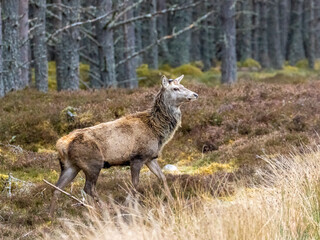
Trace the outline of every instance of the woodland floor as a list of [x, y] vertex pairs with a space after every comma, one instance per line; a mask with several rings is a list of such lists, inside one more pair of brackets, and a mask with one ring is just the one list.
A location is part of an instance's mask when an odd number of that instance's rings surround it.
[[[173, 139], [164, 149], [159, 161], [161, 166], [171, 163], [177, 166], [180, 171], [166, 175], [174, 196], [174, 186], [179, 185], [183, 190], [182, 197], [187, 198], [197, 195], [195, 188], [200, 188], [213, 197], [221, 198], [231, 196], [234, 191], [233, 182], [240, 179], [246, 187], [259, 181], [255, 174], [265, 168], [265, 162], [259, 156], [275, 156], [281, 154], [289, 154], [293, 151], [303, 151], [306, 145], [310, 146], [319, 141], [318, 132], [320, 132], [320, 82], [317, 75], [303, 81], [289, 82], [280, 78], [269, 78], [265, 81], [243, 80], [232, 86], [209, 86], [205, 84], [186, 80], [184, 85], [199, 94], [199, 100], [182, 107], [182, 124]], [[8, 94], [0, 103], [0, 239], [31, 239], [36, 237], [39, 231], [49, 232], [54, 228], [58, 228], [62, 223], [58, 220], [51, 221], [48, 217], [48, 209], [52, 190], [41, 180], [46, 179], [51, 182], [56, 182], [60, 171], [54, 146], [58, 138], [77, 128], [85, 127], [112, 120], [131, 113], [144, 110], [149, 107], [158, 88], [152, 87], [135, 90], [108, 90], [68, 92], [58, 93], [54, 91], [44, 94], [29, 89]], [[131, 176], [127, 167], [102, 170], [97, 188], [102, 199], [108, 202], [109, 196], [119, 203], [125, 201], [127, 185]], [[81, 215], [84, 208], [74, 206], [74, 202], [65, 196], [61, 196], [56, 216], [64, 218]], [[156, 178], [151, 175], [147, 169], [143, 169], [141, 180], [141, 192], [152, 190], [157, 196], [162, 194]], [[81, 173], [68, 191], [80, 198], [84, 180]], [[8, 174], [16, 178], [12, 182], [10, 197], [8, 190]], [[226, 178], [226, 185], [218, 185], [216, 179]]]

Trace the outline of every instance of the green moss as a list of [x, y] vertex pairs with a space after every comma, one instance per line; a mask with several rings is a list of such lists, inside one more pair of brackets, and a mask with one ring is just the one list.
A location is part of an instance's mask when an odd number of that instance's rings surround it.
[[308, 60], [307, 59], [303, 59], [299, 61], [298, 61], [295, 66], [296, 67], [300, 69], [308, 69], [309, 67]]
[[237, 64], [239, 68], [247, 68], [251, 70], [257, 70], [261, 69], [261, 66], [259, 62], [251, 58], [247, 58], [247, 59], [241, 62], [238, 62]]
[[265, 82], [272, 83], [293, 84], [305, 83], [307, 80], [306, 78], [302, 76], [289, 74], [284, 72], [280, 72], [282, 73], [278, 73], [272, 77], [268, 77], [264, 79]]
[[211, 68], [211, 69], [203, 73], [199, 80], [203, 83], [209, 86], [215, 86], [220, 85], [220, 83], [221, 73], [219, 68]]
[[168, 72], [161, 70], [157, 70], [149, 69], [148, 65], [147, 64], [143, 64], [136, 69], [137, 75], [139, 78], [139, 86], [142, 87], [150, 87], [158, 85], [160, 85], [160, 79], [162, 75], [165, 75], [170, 78], [171, 74]]
[[201, 70], [205, 69], [204, 68], [204, 65], [202, 61], [194, 61], [196, 62], [191, 62], [190, 64], [195, 67]]
[[86, 85], [89, 85], [90, 79], [89, 72], [90, 74], [90, 65], [82, 63], [81, 62], [79, 68], [80, 74], [80, 78], [82, 82], [80, 82], [80, 88], [83, 89], [87, 89]]
[[56, 73], [56, 62], [54, 61], [49, 61], [48, 64], [48, 85], [49, 89], [54, 90], [58, 89], [57, 88]]
[[160, 70], [167, 72], [171, 72], [173, 68], [168, 64], [164, 64], [160, 66], [159, 69]]
[[183, 75], [193, 77], [199, 78], [202, 77], [203, 73], [200, 69], [190, 64], [184, 64], [172, 70], [172, 73], [177, 77], [181, 75]]

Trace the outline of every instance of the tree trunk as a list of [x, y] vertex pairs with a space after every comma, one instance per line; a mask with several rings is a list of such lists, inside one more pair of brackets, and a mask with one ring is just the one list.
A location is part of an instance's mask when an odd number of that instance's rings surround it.
[[[62, 34], [60, 33], [56, 35], [56, 42], [54, 47], [55, 51], [56, 72], [57, 89], [58, 91], [62, 90], [63, 76], [62, 69], [63, 71], [62, 51]], [[53, 19], [53, 26], [54, 24], [53, 30], [56, 31], [62, 28], [62, 11], [61, 4], [62, 4], [61, 0], [53, 0], [53, 3], [55, 6], [53, 10], [54, 14], [58, 17]]]
[[[113, 34], [113, 30], [109, 29], [106, 25], [110, 18], [104, 18], [98, 22], [97, 21], [96, 30], [97, 40], [99, 44], [98, 49], [99, 61], [99, 65], [100, 79], [104, 86], [105, 87], [116, 87], [116, 79], [115, 66], [114, 49]], [[97, 13], [98, 16], [105, 14], [112, 11], [112, 0], [98, 0], [97, 7], [98, 12]]]
[[30, 44], [28, 36], [29, 26], [28, 20], [29, 20], [28, 16], [29, 10], [28, 8], [29, 4], [29, 0], [20, 0], [19, 5], [19, 23], [20, 45], [20, 52], [21, 60], [20, 60], [22, 65], [21, 68], [21, 73], [20, 80], [23, 88], [29, 85], [29, 63], [30, 61], [29, 56]]
[[[124, 63], [125, 73], [125, 78], [123, 81], [123, 85], [126, 89], [127, 88], [133, 89], [138, 87], [138, 83], [136, 74], [137, 62], [135, 57]], [[134, 23], [129, 23], [125, 25], [124, 26], [124, 34], [125, 58], [127, 58], [132, 55], [135, 51], [135, 32]], [[133, 16], [133, 11], [131, 8], [125, 15], [125, 20], [131, 19]], [[133, 3], [130, 0], [129, 3]]]
[[245, 1], [240, 2], [239, 1], [241, 14], [239, 18], [239, 35], [238, 33], [239, 38], [237, 42], [238, 42], [238, 49], [239, 47], [238, 53], [239, 57], [238, 60], [243, 61], [251, 57], [251, 40], [252, 20], [252, 10], [253, 12], [252, 5], [252, 0], [247, 0]]
[[314, 2], [315, 8], [315, 12], [314, 17], [315, 17], [314, 21], [314, 26], [315, 44], [315, 52], [316, 58], [320, 58], [320, 1], [316, 1]]
[[303, 0], [292, 0], [290, 23], [288, 39], [286, 40], [288, 41], [287, 48], [288, 46], [287, 54], [287, 58], [289, 61], [290, 65], [294, 65], [300, 60], [305, 58], [305, 54], [303, 44], [302, 25], [303, 21], [302, 17], [303, 9]]
[[231, 84], [237, 81], [237, 72], [236, 51], [235, 47], [236, 41], [236, 36], [235, 13], [235, 5], [236, 0], [224, 0], [221, 6], [221, 11], [222, 29], [223, 33], [222, 56], [222, 60], [221, 69], [222, 77], [221, 81], [225, 84]]
[[[191, 35], [191, 31], [188, 31], [184, 33], [171, 40], [170, 44], [169, 45], [169, 50], [172, 57], [171, 62], [172, 60], [171, 65], [175, 67], [179, 66], [180, 65], [185, 64], [190, 62]], [[174, 31], [178, 31], [183, 28], [185, 27], [192, 22], [192, 11], [191, 9], [187, 9], [183, 11], [179, 11], [175, 12], [171, 20], [172, 28]], [[178, 5], [190, 4], [194, 1], [192, 0], [172, 0], [171, 2]]]
[[259, 54], [259, 61], [262, 67], [265, 68], [270, 68], [269, 50], [268, 47], [268, 31], [267, 33], [268, 25], [268, 15], [269, 9], [267, 4], [267, 0], [261, 0], [260, 3], [260, 13], [259, 11], [260, 19], [260, 35]]
[[3, 68], [4, 74], [3, 72], [4, 85], [5, 93], [10, 92], [9, 91], [21, 89], [23, 86], [20, 80], [20, 69], [19, 64], [20, 66], [20, 55], [18, 50], [19, 48], [19, 30], [18, 21], [19, 17], [18, 12], [19, 4], [19, 0], [12, 0], [8, 1], [2, 1], [3, 12], [3, 56], [5, 56], [3, 63]]
[[307, 42], [306, 40], [307, 50], [308, 64], [310, 69], [314, 69], [315, 61], [315, 25], [315, 18], [314, 20], [315, 12], [315, 4], [314, 0], [307, 0], [306, 5], [307, 8], [305, 12], [306, 13], [307, 29]]
[[[135, 42], [136, 48], [136, 50], [139, 51], [143, 48], [142, 41], [142, 36], [144, 32], [142, 29], [142, 25], [144, 24], [144, 21], [137, 21], [135, 24], [135, 38], [136, 44]], [[143, 10], [144, 4], [143, 4], [136, 7], [134, 13], [135, 16], [139, 16], [143, 14]], [[137, 66], [141, 66], [140, 65], [145, 62], [144, 61], [145, 56], [142, 54], [136, 57]]]
[[[61, 89], [58, 90], [79, 90], [79, 45], [80, 41], [79, 28], [77, 27], [73, 27], [62, 32], [61, 50], [60, 55], [61, 53], [61, 76], [62, 74]], [[63, 0], [62, 3], [66, 6], [62, 15], [62, 27], [66, 26], [79, 21], [79, 16], [80, 0]]]
[[288, 32], [289, 28], [290, 14], [290, 9], [291, 3], [290, 5], [290, 0], [280, 0], [279, 3], [279, 27], [280, 31], [281, 45], [282, 57], [284, 60], [286, 56], [287, 44]]
[[[154, 69], [158, 69], [158, 46], [156, 43], [151, 49], [148, 54], [149, 55], [148, 60], [149, 58], [148, 64], [150, 68]], [[153, 17], [149, 22], [149, 28], [150, 40], [150, 44], [156, 41], [157, 41], [158, 36], [157, 29], [157, 22], [156, 17]], [[157, 4], [156, 0], [149, 0], [150, 2], [150, 13], [155, 13], [157, 10]]]
[[46, 92], [48, 91], [48, 62], [47, 57], [46, 34], [46, 0], [34, 0], [34, 11], [35, 25], [38, 26], [35, 31], [34, 38], [34, 44], [33, 49], [34, 53], [35, 77], [35, 83], [36, 87], [39, 91]]
[[[216, 36], [215, 32], [219, 32], [217, 30], [213, 29], [212, 30], [212, 26], [218, 26], [217, 17], [213, 15], [212, 15], [203, 21], [201, 31], [200, 30], [201, 43], [200, 47], [201, 51], [201, 58], [204, 65], [204, 69], [202, 70], [208, 70], [212, 67], [213, 63], [213, 61], [216, 57], [216, 43], [220, 40]], [[218, 8], [217, 7], [214, 2], [207, 0], [205, 0], [202, 5], [201, 13], [210, 11], [214, 8]]]
[[260, 5], [259, 0], [253, 0], [253, 11], [254, 13], [253, 17], [253, 21], [252, 42], [252, 58], [256, 60], [257, 61], [259, 61], [259, 57], [260, 33]]
[[[194, 28], [191, 33], [191, 40], [192, 44], [190, 50], [190, 61], [201, 61], [201, 30], [198, 26], [197, 28]], [[203, 7], [200, 5], [204, 5], [206, 1], [204, 1], [204, 3], [197, 6], [193, 9], [192, 14], [192, 19], [197, 19], [197, 17], [201, 15]], [[205, 24], [204, 22], [201, 24]]]
[[[92, 23], [87, 23], [80, 27], [80, 30], [83, 36], [80, 42], [80, 62], [84, 61], [83, 62], [89, 65], [89, 84], [90, 88], [98, 89], [104, 86], [104, 84], [101, 80], [100, 76], [99, 63], [98, 45], [97, 38], [97, 22]], [[98, 17], [98, 11], [101, 11], [96, 7], [99, 1], [93, 0], [88, 0], [84, 1], [82, 0], [82, 8], [88, 9], [84, 14], [83, 12], [81, 21], [88, 21], [94, 17]]]
[[270, 63], [271, 67], [277, 69], [281, 69], [283, 64], [283, 57], [281, 49], [281, 41], [279, 21], [279, 0], [270, 0], [269, 9], [269, 15], [268, 20], [269, 18], [268, 31], [268, 39], [269, 55]]
[[1, 0], [0, 1], [0, 98], [4, 96], [5, 92], [3, 80], [3, 75], [2, 58], [2, 43], [3, 45], [2, 38], [2, 17], [1, 13], [2, 11]]
[[[166, 36], [168, 33], [168, 14], [164, 14], [157, 17], [157, 25], [159, 36], [160, 37]], [[168, 41], [164, 41], [160, 44], [159, 49], [159, 61], [163, 63], [170, 63], [171, 61], [171, 56], [169, 52], [168, 45]], [[165, 0], [159, 0], [157, 1], [158, 5], [158, 10], [160, 11], [167, 8], [167, 1]]]

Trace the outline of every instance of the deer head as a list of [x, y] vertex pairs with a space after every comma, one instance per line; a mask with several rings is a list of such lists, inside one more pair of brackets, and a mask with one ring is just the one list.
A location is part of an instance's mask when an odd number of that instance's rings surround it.
[[198, 94], [186, 88], [181, 84], [180, 83], [184, 76], [185, 75], [181, 75], [181, 76], [175, 79], [169, 79], [165, 76], [162, 76], [161, 80], [162, 82], [162, 89], [164, 98], [167, 104], [173, 106], [179, 107], [182, 103], [193, 101], [197, 99], [198, 98]]

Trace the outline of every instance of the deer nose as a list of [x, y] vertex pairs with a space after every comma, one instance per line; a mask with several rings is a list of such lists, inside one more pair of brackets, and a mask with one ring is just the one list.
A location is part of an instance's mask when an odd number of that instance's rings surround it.
[[198, 98], [198, 94], [195, 93], [193, 94], [195, 98]]

